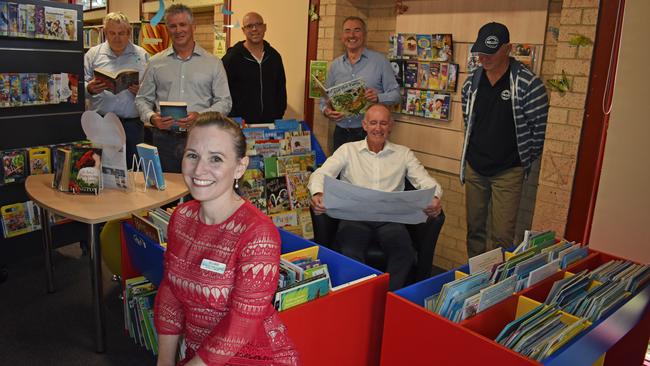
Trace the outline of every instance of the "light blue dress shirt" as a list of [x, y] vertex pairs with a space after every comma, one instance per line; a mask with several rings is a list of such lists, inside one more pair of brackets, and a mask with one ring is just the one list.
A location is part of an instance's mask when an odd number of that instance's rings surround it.
[[[94, 78], [94, 70], [98, 68], [104, 69], [110, 72], [116, 72], [123, 69], [133, 69], [138, 70], [140, 81], [142, 81], [147, 63], [149, 59], [149, 55], [142, 47], [129, 43], [123, 53], [116, 57], [109, 45], [107, 41], [89, 49], [84, 56], [84, 76], [86, 89], [87, 91], [87, 84]], [[116, 95], [109, 91], [106, 91], [93, 95], [86, 93], [92, 109], [103, 115], [109, 112], [115, 113], [118, 117], [125, 118], [135, 118], [140, 116], [134, 103], [135, 97], [129, 90], [124, 90]]]
[[159, 101], [186, 102], [188, 112], [198, 112], [213, 111], [228, 115], [232, 106], [232, 100], [230, 94], [226, 72], [220, 59], [209, 53], [196, 42], [193, 52], [187, 60], [179, 58], [172, 47], [155, 55], [150, 61], [145, 72], [143, 81], [135, 100], [142, 121], [146, 124], [150, 124], [150, 119], [154, 112], [159, 110]]
[[[378, 91], [378, 102], [387, 105], [397, 104], [401, 101], [400, 90], [393, 71], [387, 58], [382, 54], [365, 48], [362, 53], [361, 58], [353, 66], [349, 61], [348, 57], [346, 53], [332, 61], [328, 71], [326, 83], [327, 88], [353, 79], [360, 78], [364, 80], [367, 88], [372, 88]], [[363, 118], [363, 114], [343, 118], [337, 125], [344, 128], [356, 128], [361, 127], [361, 123]], [[321, 113], [327, 105], [327, 98], [321, 98], [320, 105]]]

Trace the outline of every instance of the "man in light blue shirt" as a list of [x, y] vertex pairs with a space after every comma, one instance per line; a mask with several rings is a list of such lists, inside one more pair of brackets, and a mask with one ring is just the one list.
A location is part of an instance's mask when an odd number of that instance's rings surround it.
[[84, 72], [85, 84], [91, 108], [95, 110], [102, 115], [111, 112], [115, 113], [120, 119], [124, 128], [126, 137], [126, 159], [129, 167], [134, 154], [138, 154], [135, 146], [143, 141], [144, 129], [134, 102], [135, 96], [139, 89], [139, 84], [130, 85], [128, 89], [115, 94], [107, 90], [108, 86], [100, 79], [94, 78], [94, 69], [101, 69], [114, 73], [128, 68], [139, 71], [139, 77], [141, 81], [149, 58], [148, 53], [140, 46], [135, 45], [131, 42], [132, 28], [127, 17], [123, 14], [118, 12], [111, 12], [104, 17], [103, 24], [103, 29], [106, 41], [89, 49], [84, 58]]
[[[332, 62], [328, 72], [326, 84], [327, 88], [358, 78], [364, 79], [366, 85], [366, 99], [373, 103], [379, 103], [390, 105], [399, 103], [401, 98], [399, 88], [390, 64], [384, 55], [366, 48], [367, 27], [362, 18], [352, 16], [346, 18], [343, 23], [343, 32], [341, 36], [346, 52]], [[334, 110], [326, 98], [321, 98], [320, 109], [324, 116], [336, 122], [333, 140], [335, 150], [344, 143], [365, 139], [366, 134], [362, 127], [363, 114], [348, 116]]]
[[[166, 25], [172, 40], [172, 47], [153, 56], [146, 70], [142, 84], [135, 101], [142, 121], [152, 127], [153, 144], [158, 148], [163, 172], [180, 172], [182, 155], [186, 138], [185, 130], [194, 123], [199, 113], [209, 111], [219, 112], [225, 116], [230, 112], [232, 104], [226, 73], [221, 61], [201, 47], [194, 39], [195, 26], [191, 9], [181, 4], [173, 4], [165, 11]], [[188, 117], [177, 120], [167, 116], [161, 116], [159, 106], [160, 101], [179, 102], [187, 103]], [[172, 125], [178, 125], [178, 129], [172, 129]]]

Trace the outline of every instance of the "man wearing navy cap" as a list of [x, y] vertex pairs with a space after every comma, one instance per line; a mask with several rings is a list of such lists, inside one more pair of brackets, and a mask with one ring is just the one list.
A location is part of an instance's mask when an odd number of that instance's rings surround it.
[[[460, 180], [465, 184], [467, 217], [467, 242], [468, 256], [472, 257], [497, 246], [510, 247], [513, 243], [516, 221], [524, 179], [528, 176], [532, 163], [542, 154], [548, 110], [548, 97], [543, 83], [521, 63], [510, 57], [511, 46], [507, 26], [492, 22], [482, 26], [470, 51], [477, 53], [481, 66], [468, 76], [462, 87], [462, 106], [466, 131], [461, 159]], [[488, 228], [487, 216], [492, 217]]]

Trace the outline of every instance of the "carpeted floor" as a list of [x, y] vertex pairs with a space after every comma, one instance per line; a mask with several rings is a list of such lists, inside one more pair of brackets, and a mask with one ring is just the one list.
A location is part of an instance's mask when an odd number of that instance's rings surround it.
[[8, 279], [0, 285], [0, 365], [29, 365], [104, 366], [155, 365], [155, 357], [144, 348], [138, 345], [123, 332], [123, 316], [118, 283], [110, 280], [111, 274], [104, 268], [104, 287], [107, 329], [107, 351], [101, 355], [95, 352], [93, 315], [92, 310], [89, 259], [83, 256], [78, 244], [74, 244], [58, 249], [54, 260], [56, 293], [46, 294], [44, 265], [42, 255], [33, 251], [26, 255], [3, 259], [8, 269]]

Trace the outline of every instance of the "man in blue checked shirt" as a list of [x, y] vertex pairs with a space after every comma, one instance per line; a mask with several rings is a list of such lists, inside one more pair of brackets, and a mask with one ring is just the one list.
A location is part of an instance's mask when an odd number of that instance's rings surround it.
[[[358, 17], [352, 16], [346, 18], [343, 23], [343, 31], [341, 35], [341, 40], [346, 50], [344, 54], [333, 60], [328, 71], [326, 84], [327, 88], [355, 79], [360, 78], [364, 80], [366, 84], [365, 98], [371, 103], [381, 103], [387, 105], [398, 104], [401, 99], [399, 87], [390, 64], [384, 55], [368, 49], [366, 45], [367, 28], [364, 20]], [[362, 127], [363, 114], [347, 116], [333, 109], [327, 98], [323, 97], [320, 103], [320, 109], [323, 115], [336, 123], [333, 139], [334, 151], [344, 143], [365, 139], [366, 134]]]

